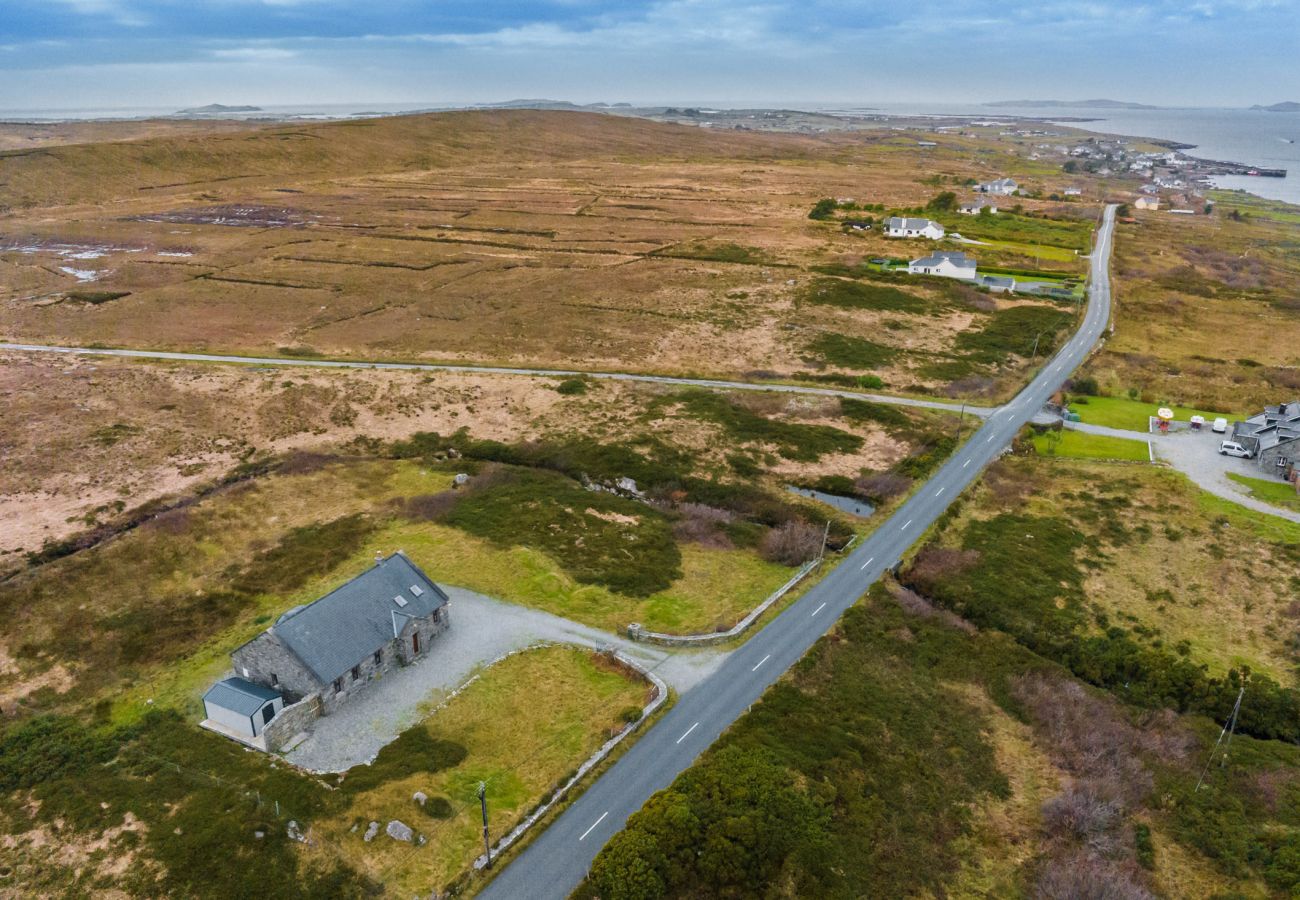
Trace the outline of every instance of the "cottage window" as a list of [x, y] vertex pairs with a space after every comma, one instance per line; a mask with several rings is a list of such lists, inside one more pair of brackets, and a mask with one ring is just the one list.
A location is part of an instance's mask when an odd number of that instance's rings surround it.
[[278, 677], [275, 673], [271, 673], [269, 677], [270, 677], [270, 682], [273, 687], [278, 685]]
[[412, 637], [412, 646], [414, 655], [420, 653], [420, 636], [417, 630]]
[[333, 688], [335, 693], [341, 693], [343, 688], [343, 677], [339, 677], [334, 680], [333, 684]]
[[373, 655], [373, 663], [377, 666], [382, 664], [382, 648], [375, 651]]
[[359, 665], [352, 667], [351, 674], [352, 678], [354, 682], [360, 679], [360, 666]]

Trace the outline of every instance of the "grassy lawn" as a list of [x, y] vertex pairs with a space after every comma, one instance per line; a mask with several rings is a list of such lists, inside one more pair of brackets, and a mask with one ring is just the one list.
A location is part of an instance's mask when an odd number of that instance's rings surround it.
[[[987, 240], [985, 242], [993, 249], [1010, 251], [1028, 257], [1038, 257], [1042, 259], [1066, 262], [1072, 262], [1081, 258], [1071, 249], [1039, 244], [1032, 244], [1013, 241]], [[1048, 276], [1060, 277], [1060, 273], [1043, 273]]]
[[1300, 495], [1293, 486], [1287, 483], [1273, 480], [1254, 478], [1233, 473], [1228, 473], [1227, 477], [1232, 480], [1249, 488], [1251, 495], [1258, 499], [1271, 504], [1300, 512]]
[[749, 550], [715, 550], [691, 544], [681, 546], [681, 576], [667, 588], [643, 598], [628, 597], [601, 586], [576, 582], [552, 557], [533, 549], [522, 547], [501, 548], [459, 530], [434, 523], [395, 523], [376, 533], [371, 544], [357, 553], [351, 564], [363, 564], [378, 549], [400, 547], [435, 580], [543, 610], [614, 632], [635, 621], [652, 630], [682, 633], [730, 626], [791, 576], [793, 569], [764, 561]]
[[1059, 432], [1050, 432], [1034, 435], [1032, 442], [1036, 452], [1041, 456], [1142, 461], [1149, 461], [1148, 445], [1143, 441], [1090, 434], [1066, 429]]
[[[1147, 433], [1149, 425], [1149, 419], [1163, 403], [1152, 403], [1116, 397], [1089, 397], [1074, 399], [1069, 408], [1079, 414], [1084, 423]], [[1187, 421], [1192, 415], [1200, 414], [1211, 422], [1217, 417], [1222, 416], [1232, 419], [1233, 414], [1173, 405], [1172, 409], [1177, 420]]]
[[[316, 824], [314, 832], [345, 855], [360, 871], [383, 882], [390, 896], [412, 895], [443, 887], [482, 851], [481, 823], [475, 790], [481, 780], [488, 786], [490, 836], [496, 841], [621, 726], [620, 714], [648, 702], [648, 687], [591, 653], [558, 646], [517, 654], [497, 664], [435, 714], [413, 727], [399, 742], [433, 741], [451, 751], [440, 755], [452, 765], [429, 771], [433, 766], [413, 768], [399, 743], [389, 745], [371, 768], [379, 770], [383, 780], [371, 787], [372, 772], [359, 767], [351, 771], [366, 782], [343, 814]], [[422, 847], [393, 841], [381, 829], [392, 819], [401, 820], [428, 839]], [[369, 821], [380, 821], [381, 833], [366, 845], [361, 838]], [[431, 799], [423, 809], [411, 799], [418, 790]], [[346, 776], [342, 791], [350, 793]]]

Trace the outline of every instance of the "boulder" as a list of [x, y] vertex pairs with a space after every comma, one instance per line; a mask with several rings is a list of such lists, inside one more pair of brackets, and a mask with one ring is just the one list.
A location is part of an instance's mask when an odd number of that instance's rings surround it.
[[376, 836], [379, 830], [380, 826], [377, 821], [371, 821], [368, 826], [363, 836], [364, 841], [369, 842]]
[[424, 807], [428, 798], [424, 792], [420, 791], [416, 791], [412, 798], [419, 806]]
[[287, 836], [292, 840], [298, 842], [305, 842], [306, 838], [296, 820], [290, 820], [287, 825]]
[[398, 820], [391, 820], [386, 827], [386, 832], [390, 838], [399, 841], [408, 842], [412, 842], [414, 837], [413, 829], [405, 824]]

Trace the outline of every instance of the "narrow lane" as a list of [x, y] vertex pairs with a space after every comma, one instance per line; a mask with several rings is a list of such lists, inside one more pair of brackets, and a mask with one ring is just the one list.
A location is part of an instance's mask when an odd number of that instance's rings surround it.
[[1087, 312], [1073, 337], [1014, 400], [993, 415], [922, 488], [822, 580], [728, 657], [715, 673], [682, 696], [676, 705], [516, 858], [479, 896], [492, 900], [563, 900], [582, 881], [598, 851], [654, 793], [668, 786], [832, 626], [837, 619], [887, 570], [1001, 451], [1095, 346], [1110, 318], [1109, 265], [1116, 207], [1106, 207], [1092, 256]]
[[171, 351], [157, 351], [122, 348], [81, 347], [11, 342], [0, 342], [0, 351], [112, 357], [160, 361], [196, 362], [277, 367], [444, 372], [553, 378], [578, 376], [604, 380], [698, 387], [713, 389], [787, 393], [867, 400], [887, 404], [939, 410], [985, 418], [994, 411], [990, 408], [951, 402], [839, 389], [777, 383], [753, 382], [666, 376], [620, 372], [569, 370], [473, 365], [263, 357]]

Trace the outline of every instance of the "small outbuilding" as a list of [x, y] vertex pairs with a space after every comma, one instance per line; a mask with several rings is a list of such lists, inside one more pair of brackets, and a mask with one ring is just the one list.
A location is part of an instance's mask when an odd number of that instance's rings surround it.
[[239, 677], [229, 677], [213, 685], [203, 696], [206, 721], [241, 738], [255, 739], [284, 707], [283, 697], [279, 692]]

